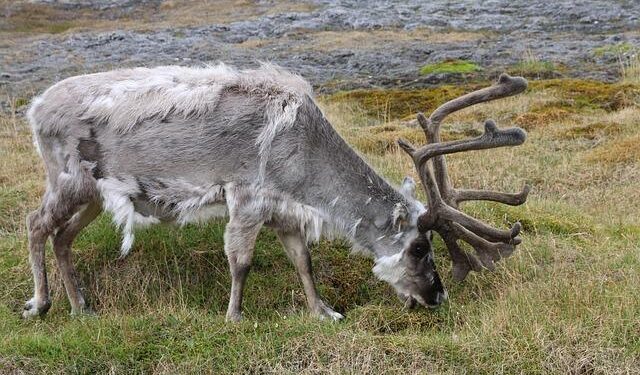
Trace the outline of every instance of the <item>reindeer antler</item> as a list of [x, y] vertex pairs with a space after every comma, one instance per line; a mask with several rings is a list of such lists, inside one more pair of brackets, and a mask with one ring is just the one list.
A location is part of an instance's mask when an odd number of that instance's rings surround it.
[[[449, 114], [472, 105], [518, 94], [526, 90], [527, 82], [523, 77], [512, 77], [503, 73], [496, 84], [470, 93], [450, 101], [440, 106], [427, 119], [422, 113], [418, 113], [418, 121], [425, 133], [427, 144], [417, 149], [403, 138], [398, 141], [399, 146], [412, 157], [428, 198], [428, 210], [418, 220], [419, 231], [435, 230], [443, 239], [448, 248], [453, 264], [453, 277], [462, 281], [471, 270], [479, 271], [483, 268], [494, 270], [496, 261], [513, 253], [515, 246], [521, 242], [518, 235], [522, 227], [519, 222], [515, 223], [510, 230], [498, 230], [458, 210], [459, 202], [474, 200], [488, 200], [513, 205], [519, 205], [525, 202], [531, 187], [525, 185], [521, 192], [513, 194], [489, 191], [454, 189], [448, 177], [445, 154], [467, 151], [521, 145], [526, 139], [526, 132], [520, 128], [498, 129], [493, 121], [487, 120], [484, 125], [484, 133], [476, 138], [441, 143], [439, 130], [441, 123]], [[477, 254], [466, 253], [458, 244], [458, 240], [463, 240], [472, 246]], [[429, 166], [430, 159], [434, 173]]]

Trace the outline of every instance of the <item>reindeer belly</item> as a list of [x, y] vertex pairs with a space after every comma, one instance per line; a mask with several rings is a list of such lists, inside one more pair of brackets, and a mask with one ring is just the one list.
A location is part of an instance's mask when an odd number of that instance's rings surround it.
[[133, 230], [137, 227], [146, 226], [163, 222], [174, 222], [182, 225], [187, 223], [205, 221], [214, 217], [226, 216], [226, 210], [225, 190], [221, 184], [197, 184], [182, 178], [167, 178], [125, 175], [126, 176], [108, 176], [97, 180], [97, 187], [103, 202], [104, 209], [112, 214], [114, 223], [121, 228], [124, 236], [121, 248], [122, 255], [126, 255], [132, 246], [134, 237]]

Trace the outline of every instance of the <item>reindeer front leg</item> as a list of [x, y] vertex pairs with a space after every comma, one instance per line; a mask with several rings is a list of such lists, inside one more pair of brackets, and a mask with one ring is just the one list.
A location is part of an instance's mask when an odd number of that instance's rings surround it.
[[321, 319], [331, 319], [336, 321], [344, 318], [342, 315], [336, 312], [323, 301], [317, 292], [312, 272], [311, 258], [304, 237], [298, 232], [289, 232], [278, 229], [276, 232], [288, 256], [294, 265], [302, 282], [310, 311], [315, 316]]
[[230, 299], [226, 316], [226, 321], [239, 321], [242, 317], [242, 295], [247, 276], [249, 272], [253, 256], [256, 238], [263, 223], [255, 224], [246, 224], [232, 217], [226, 227], [224, 236], [225, 250], [229, 263], [232, 281]]

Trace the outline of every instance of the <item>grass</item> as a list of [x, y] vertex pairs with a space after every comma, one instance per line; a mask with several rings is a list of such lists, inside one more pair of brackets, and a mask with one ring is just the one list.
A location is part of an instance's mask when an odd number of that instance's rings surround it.
[[625, 56], [620, 56], [620, 68], [623, 82], [633, 84], [640, 84], [640, 49], [636, 49], [635, 53]]
[[393, 43], [410, 43], [414, 42], [427, 43], [455, 43], [478, 40], [491, 34], [486, 32], [446, 31], [437, 31], [427, 28], [418, 28], [411, 30], [406, 30], [393, 28], [362, 31], [358, 30], [326, 31], [318, 31], [314, 32], [306, 30], [291, 33], [275, 38], [251, 38], [238, 45], [245, 48], [252, 48], [268, 46], [274, 48], [282, 48], [286, 47], [293, 52], [330, 52], [344, 50], [351, 51], [356, 50], [376, 50], [382, 45]]
[[473, 62], [465, 60], [449, 60], [443, 62], [425, 65], [420, 68], [420, 74], [424, 75], [435, 74], [466, 74], [473, 73], [483, 70], [480, 66]]
[[530, 49], [527, 49], [523, 60], [511, 66], [509, 70], [511, 73], [531, 78], [551, 78], [559, 72], [560, 68], [554, 62], [539, 59]]
[[617, 44], [606, 45], [596, 48], [593, 52], [596, 57], [613, 58], [618, 61], [619, 69], [622, 82], [633, 84], [640, 84], [640, 48], [627, 42], [615, 43]]
[[[468, 203], [463, 209], [498, 226], [521, 219], [524, 227], [524, 241], [514, 256], [502, 262], [495, 273], [471, 274], [463, 284], [451, 281], [449, 262], [441, 241], [436, 241], [437, 262], [450, 293], [451, 301], [437, 311], [403, 311], [389, 287], [373, 278], [371, 260], [352, 255], [342, 242], [321, 242], [313, 247], [313, 262], [322, 295], [340, 312], [346, 312], [347, 320], [337, 324], [316, 321], [307, 315], [302, 291], [294, 271], [272, 232], [265, 230], [259, 235], [254, 266], [247, 284], [244, 323], [223, 323], [230, 282], [223, 250], [223, 222], [180, 228], [156, 227], [139, 232], [133, 253], [124, 261], [118, 261], [119, 235], [104, 215], [82, 233], [75, 245], [77, 269], [98, 317], [72, 318], [50, 248], [48, 254], [53, 306], [45, 320], [23, 321], [18, 317], [22, 302], [31, 296], [31, 278], [27, 261], [24, 216], [35, 207], [43, 189], [43, 168], [32, 146], [26, 123], [20, 116], [0, 116], [0, 373], [300, 373], [591, 373], [595, 374], [636, 373], [640, 370], [640, 211], [640, 167], [636, 146], [640, 140], [640, 113], [634, 85], [571, 80], [535, 81], [526, 93], [513, 98], [469, 108], [451, 116], [442, 130], [451, 139], [478, 134], [481, 120], [491, 116], [503, 127], [528, 114], [565, 110], [564, 116], [529, 127], [529, 139], [523, 146], [455, 155], [447, 159], [455, 186], [517, 191], [525, 179], [535, 186], [528, 203], [519, 208], [486, 203]], [[329, 121], [380, 171], [396, 184], [405, 175], [415, 175], [410, 159], [392, 145], [398, 135], [421, 144], [421, 132], [400, 121], [421, 106], [426, 110], [472, 86], [408, 92], [399, 100], [414, 103], [382, 117], [376, 111], [397, 105], [366, 105], [393, 98], [397, 91], [340, 93], [320, 100]]]

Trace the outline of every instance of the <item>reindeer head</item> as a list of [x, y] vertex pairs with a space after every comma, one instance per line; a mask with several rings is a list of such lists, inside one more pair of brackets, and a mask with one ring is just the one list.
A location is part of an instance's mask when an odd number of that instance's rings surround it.
[[[511, 255], [521, 240], [518, 236], [522, 227], [519, 222], [514, 223], [510, 230], [499, 230], [467, 215], [457, 208], [461, 202], [473, 200], [487, 200], [512, 205], [519, 205], [525, 202], [530, 189], [526, 184], [520, 193], [513, 194], [489, 191], [454, 189], [448, 177], [445, 154], [467, 151], [521, 145], [526, 139], [526, 133], [521, 128], [498, 129], [493, 121], [487, 120], [484, 125], [484, 134], [476, 138], [441, 143], [439, 131], [441, 122], [451, 113], [475, 104], [515, 95], [524, 91], [528, 82], [520, 77], [513, 77], [503, 74], [493, 86], [472, 92], [441, 105], [428, 118], [419, 112], [418, 121], [426, 136], [427, 144], [418, 149], [403, 139], [398, 140], [399, 146], [411, 156], [428, 199], [426, 210], [415, 219], [415, 238], [406, 242], [404, 251], [393, 256], [382, 257], [377, 261], [374, 271], [380, 278], [392, 284], [398, 293], [411, 305], [416, 301], [424, 305], [432, 307], [441, 303], [447, 295], [435, 269], [430, 239], [432, 231], [437, 232], [448, 248], [453, 264], [452, 270], [454, 279], [462, 281], [471, 270], [479, 271], [485, 268], [493, 270], [498, 259]], [[476, 254], [468, 253], [459, 246], [460, 239], [475, 249]]]
[[373, 270], [377, 277], [387, 282], [393, 286], [399, 297], [407, 307], [413, 307], [417, 302], [426, 307], [436, 307], [446, 300], [447, 293], [436, 270], [433, 251], [431, 244], [432, 234], [428, 233], [418, 233], [408, 244], [402, 252], [391, 256], [384, 256], [377, 259]]

